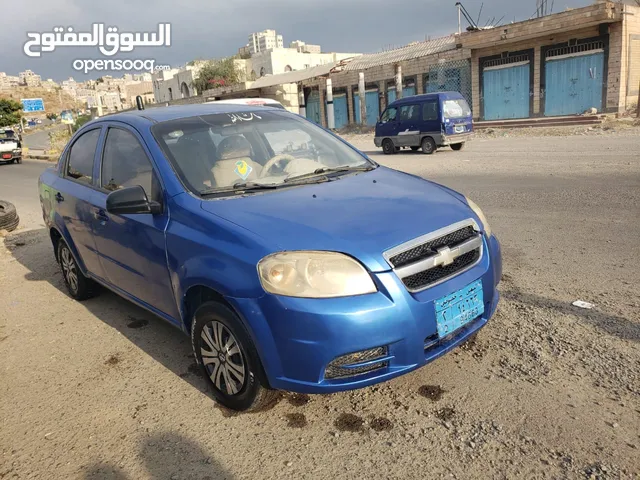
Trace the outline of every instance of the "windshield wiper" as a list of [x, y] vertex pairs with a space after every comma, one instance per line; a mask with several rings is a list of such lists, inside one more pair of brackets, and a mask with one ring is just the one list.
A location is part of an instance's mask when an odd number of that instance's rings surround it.
[[201, 196], [212, 195], [222, 193], [246, 191], [255, 190], [262, 190], [275, 189], [279, 187], [279, 184], [265, 184], [253, 182], [238, 182], [231, 186], [214, 188], [209, 189], [198, 192]]
[[356, 167], [352, 166], [332, 167], [331, 168], [327, 167], [319, 168], [312, 172], [304, 174], [291, 177], [288, 177], [283, 181], [288, 183], [292, 181], [296, 181], [300, 179], [322, 175], [329, 173], [351, 172], [355, 172], [368, 171], [373, 170], [375, 167], [371, 165], [367, 166], [362, 166]]

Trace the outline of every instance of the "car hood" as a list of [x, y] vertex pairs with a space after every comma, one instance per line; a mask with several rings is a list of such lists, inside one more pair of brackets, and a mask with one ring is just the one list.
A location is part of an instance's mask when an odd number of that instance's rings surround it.
[[342, 252], [357, 258], [371, 270], [377, 272], [390, 270], [382, 255], [384, 251], [427, 233], [470, 218], [477, 219], [468, 205], [437, 184], [384, 167], [380, 167], [373, 171], [343, 176], [329, 182], [248, 195], [244, 197], [201, 201], [204, 210], [236, 224], [263, 238], [272, 251], [291, 250], [324, 250]]

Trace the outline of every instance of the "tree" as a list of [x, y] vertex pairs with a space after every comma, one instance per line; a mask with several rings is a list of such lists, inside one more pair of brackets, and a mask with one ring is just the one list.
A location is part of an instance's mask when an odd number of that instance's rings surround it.
[[50, 113], [46, 115], [46, 118], [53, 121], [57, 119], [58, 115], [54, 113]]
[[4, 127], [14, 125], [20, 123], [22, 106], [19, 102], [13, 100], [5, 99], [0, 99], [0, 127]]
[[199, 72], [197, 78], [193, 81], [192, 85], [199, 93], [220, 86], [226, 86], [238, 84], [242, 81], [242, 72], [236, 66], [234, 61], [236, 57], [229, 57], [224, 59], [206, 62]]

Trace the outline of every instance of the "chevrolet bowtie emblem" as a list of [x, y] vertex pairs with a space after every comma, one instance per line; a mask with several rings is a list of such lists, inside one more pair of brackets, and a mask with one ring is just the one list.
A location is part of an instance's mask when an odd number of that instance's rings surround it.
[[438, 253], [435, 259], [436, 266], [447, 266], [453, 263], [458, 256], [448, 247], [443, 247], [437, 251]]

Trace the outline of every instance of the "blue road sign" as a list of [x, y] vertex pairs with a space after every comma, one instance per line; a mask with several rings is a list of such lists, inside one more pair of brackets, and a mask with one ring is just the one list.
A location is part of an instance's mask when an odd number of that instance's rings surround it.
[[31, 99], [23, 99], [21, 100], [23, 107], [23, 112], [39, 112], [45, 110], [44, 103], [42, 98], [33, 98]]

